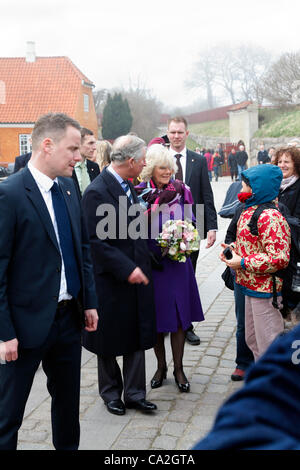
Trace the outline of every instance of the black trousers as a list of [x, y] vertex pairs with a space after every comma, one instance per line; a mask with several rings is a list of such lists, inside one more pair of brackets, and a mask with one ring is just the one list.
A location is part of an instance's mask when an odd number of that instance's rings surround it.
[[123, 356], [123, 378], [115, 356], [105, 357], [97, 356], [98, 360], [98, 377], [99, 393], [105, 403], [107, 403], [114, 400], [121, 399], [123, 391], [124, 393], [124, 401], [127, 402], [139, 400], [145, 398], [146, 394], [145, 358], [145, 351], [137, 351]]
[[58, 450], [78, 450], [80, 432], [79, 417], [80, 374], [81, 358], [81, 336], [71, 303], [67, 306], [57, 310], [56, 316], [46, 341], [40, 348], [30, 349], [19, 348], [17, 360], [0, 365], [0, 450], [15, 450], [17, 446], [18, 431], [22, 423], [24, 412], [35, 374], [41, 362], [47, 377], [47, 388], [52, 398], [51, 415], [52, 423], [53, 445]]

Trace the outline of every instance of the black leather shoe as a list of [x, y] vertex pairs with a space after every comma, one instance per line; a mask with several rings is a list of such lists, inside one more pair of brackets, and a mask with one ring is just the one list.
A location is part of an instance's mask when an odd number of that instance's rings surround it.
[[193, 329], [189, 329], [185, 331], [187, 332], [186, 333], [185, 338], [188, 343], [192, 345], [199, 345], [200, 343], [200, 338], [194, 333]]
[[120, 415], [124, 415], [125, 413], [125, 406], [122, 400], [118, 399], [116, 400], [115, 400], [105, 403], [108, 411], [113, 414]]
[[151, 381], [151, 388], [154, 389], [161, 387], [163, 383], [163, 380], [166, 379], [167, 375], [167, 368], [163, 370], [158, 369], [155, 374]]
[[179, 382], [176, 376], [175, 371], [173, 373], [175, 380], [175, 382], [180, 392], [188, 393], [190, 390], [190, 384], [187, 380], [184, 374], [186, 381], [185, 383], [179, 383]]
[[135, 409], [146, 412], [150, 412], [156, 410], [157, 408], [157, 406], [155, 404], [148, 401], [144, 399], [134, 401], [125, 403], [126, 408], [133, 409]]

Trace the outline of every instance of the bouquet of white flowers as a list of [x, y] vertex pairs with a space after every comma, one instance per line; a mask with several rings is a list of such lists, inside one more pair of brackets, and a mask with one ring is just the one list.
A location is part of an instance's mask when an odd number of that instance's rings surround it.
[[184, 220], [169, 220], [163, 224], [162, 231], [156, 239], [162, 250], [162, 256], [166, 256], [166, 255], [174, 261], [185, 262], [188, 256], [190, 256], [193, 251], [199, 250], [200, 238], [197, 230], [190, 221]]

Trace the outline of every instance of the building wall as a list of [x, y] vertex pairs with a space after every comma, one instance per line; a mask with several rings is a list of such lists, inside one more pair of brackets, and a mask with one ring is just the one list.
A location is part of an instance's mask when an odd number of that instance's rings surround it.
[[[83, 85], [81, 87], [81, 92], [79, 95], [75, 114], [74, 118], [77, 119], [81, 126], [92, 130], [96, 139], [98, 138], [98, 129], [97, 118], [94, 103], [92, 92], [92, 89]], [[87, 94], [89, 97], [89, 112], [84, 112], [84, 94]]]
[[19, 146], [19, 134], [32, 134], [32, 127], [24, 127], [16, 128], [0, 127], [0, 166], [7, 163], [14, 162], [16, 156], [20, 155]]

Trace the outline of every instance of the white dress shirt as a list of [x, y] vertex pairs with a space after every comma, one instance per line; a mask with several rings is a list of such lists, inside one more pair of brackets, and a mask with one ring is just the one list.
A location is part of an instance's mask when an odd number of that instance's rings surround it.
[[29, 160], [28, 167], [39, 189], [47, 207], [54, 229], [57, 238], [58, 244], [60, 250], [62, 262], [60, 287], [59, 296], [58, 302], [59, 301], [73, 298], [68, 294], [67, 289], [67, 285], [65, 273], [65, 268], [61, 250], [59, 237], [57, 225], [53, 206], [51, 189], [55, 181], [58, 185], [57, 177], [54, 181], [46, 175], [41, 172], [33, 166], [33, 165]]
[[178, 152], [176, 151], [170, 147], [169, 150], [172, 156], [175, 158], [175, 155], [180, 154], [183, 156], [180, 158], [180, 162], [182, 167], [183, 177], [183, 182], [185, 182], [186, 172], [187, 153], [187, 151], [186, 147], [180, 152]]

